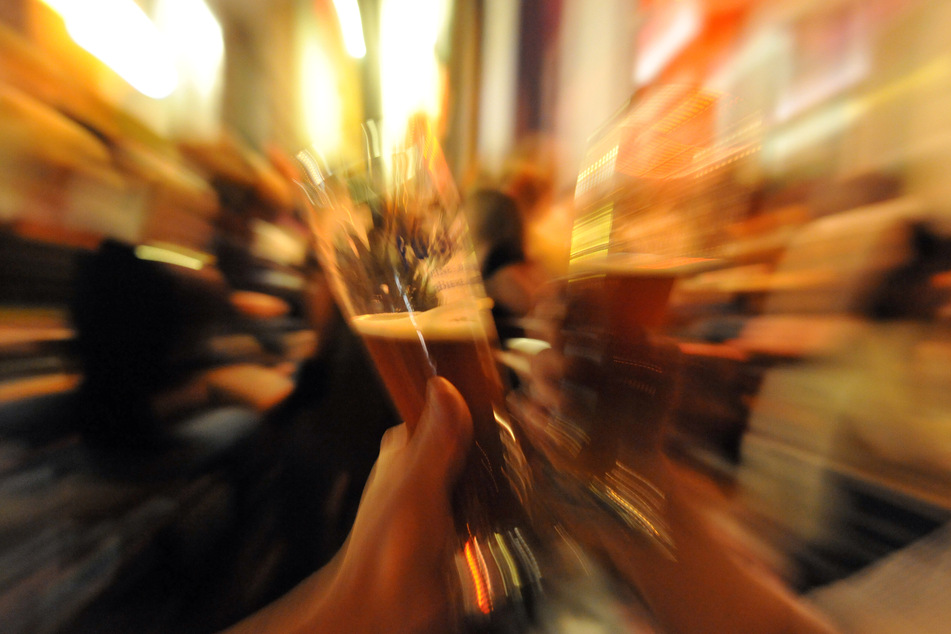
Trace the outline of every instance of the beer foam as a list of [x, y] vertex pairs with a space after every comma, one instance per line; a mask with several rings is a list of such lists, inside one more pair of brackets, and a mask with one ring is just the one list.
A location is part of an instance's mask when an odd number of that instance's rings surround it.
[[577, 274], [605, 274], [629, 276], [654, 277], [680, 277], [692, 275], [703, 271], [716, 268], [722, 261], [714, 258], [686, 257], [667, 257], [644, 254], [613, 254], [608, 256], [582, 260], [572, 265], [573, 272]]
[[350, 321], [351, 326], [359, 335], [418, 340], [420, 335], [427, 339], [454, 340], [469, 340], [475, 334], [481, 337], [487, 335], [486, 321], [487, 317], [482, 310], [477, 307], [468, 305], [463, 307], [439, 307], [425, 311], [373, 314], [354, 317]]

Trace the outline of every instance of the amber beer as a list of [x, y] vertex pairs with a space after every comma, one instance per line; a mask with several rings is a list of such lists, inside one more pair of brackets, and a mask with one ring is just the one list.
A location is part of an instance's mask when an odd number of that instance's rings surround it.
[[693, 258], [668, 259], [615, 255], [576, 266], [568, 284], [565, 329], [566, 356], [571, 360], [569, 382], [588, 395], [582, 411], [577, 412], [578, 420], [583, 421], [587, 444], [578, 457], [579, 466], [589, 471], [602, 474], [612, 468], [624, 443], [633, 442], [646, 446], [660, 441], [661, 425], [657, 422], [664, 417], [671, 404], [677, 352], [653, 336], [661, 331], [666, 319], [669, 300], [677, 279], [709, 266], [712, 260]]
[[592, 260], [574, 267], [569, 284], [570, 301], [587, 303], [590, 311], [597, 311], [597, 320], [609, 336], [623, 342], [641, 337], [645, 331], [651, 332], [659, 330], [665, 322], [669, 300], [675, 283], [679, 279], [713, 266], [714, 260], [703, 258], [668, 258], [616, 255]]
[[465, 509], [481, 509], [484, 516], [487, 503], [498, 505], [497, 489], [504, 480], [499, 472], [502, 460], [498, 420], [505, 420], [504, 393], [492, 351], [491, 343], [494, 331], [479, 310], [450, 310], [439, 308], [423, 312], [364, 315], [352, 319], [353, 329], [360, 334], [402, 418], [412, 424], [419, 419], [424, 407], [427, 380], [435, 375], [446, 378], [456, 387], [464, 398], [472, 414], [475, 442], [456, 496], [457, 511], [471, 522], [473, 517]]

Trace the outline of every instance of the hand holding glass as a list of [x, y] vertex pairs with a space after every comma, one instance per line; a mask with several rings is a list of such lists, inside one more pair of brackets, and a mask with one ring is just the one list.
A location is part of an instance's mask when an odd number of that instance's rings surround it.
[[[464, 612], [487, 615], [512, 602], [509, 589], [531, 586], [525, 578], [508, 584], [503, 577], [524, 574], [524, 566], [493, 566], [490, 548], [519, 549], [504, 543], [517, 539], [522, 510], [511, 484], [514, 440], [505, 407], [504, 391], [493, 352], [496, 336], [457, 193], [437, 143], [426, 125], [418, 122], [410, 127], [406, 145], [382, 158], [374, 153], [358, 166], [331, 172], [318, 154], [303, 151], [298, 157], [306, 177], [302, 183], [320, 260], [332, 284], [337, 299], [352, 328], [361, 336], [400, 415], [411, 426], [418, 420], [424, 407], [427, 381], [434, 376], [445, 377], [461, 392], [473, 416], [474, 443], [452, 501], [460, 546], [455, 561], [470, 583], [462, 583]], [[523, 556], [509, 552], [516, 561]]]

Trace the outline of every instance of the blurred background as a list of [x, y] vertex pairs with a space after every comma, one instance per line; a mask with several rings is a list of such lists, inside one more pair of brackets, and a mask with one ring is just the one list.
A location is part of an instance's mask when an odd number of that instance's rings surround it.
[[[461, 192], [501, 188], [517, 200], [524, 254], [547, 280], [570, 274], [571, 264], [606, 252], [709, 259], [717, 265], [677, 279], [662, 328], [684, 352], [683, 384], [665, 442], [738, 545], [794, 588], [803, 592], [842, 579], [929, 534], [951, 517], [951, 181], [944, 172], [951, 156], [951, 5], [937, 0], [791, 1], [721, 0], [272, 0], [7, 0], [0, 5], [0, 615], [4, 632], [213, 631], [260, 607], [325, 562], [343, 539], [382, 433], [397, 420], [327, 291], [297, 199], [293, 155], [311, 144], [333, 156], [359, 153], [363, 121], [380, 118], [393, 127], [421, 111], [432, 118]], [[473, 217], [483, 240], [504, 230]]]

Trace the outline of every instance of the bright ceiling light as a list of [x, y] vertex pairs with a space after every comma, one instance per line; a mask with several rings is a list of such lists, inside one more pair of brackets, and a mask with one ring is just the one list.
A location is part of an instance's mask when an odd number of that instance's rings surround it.
[[158, 99], [166, 97], [174, 91], [178, 82], [178, 77], [171, 58], [158, 31], [148, 17], [133, 0], [87, 0], [80, 2], [73, 0], [42, 0], [63, 18], [68, 33], [75, 42], [109, 67], [133, 87], [147, 96]]
[[315, 34], [305, 38], [302, 53], [302, 70], [301, 85], [306, 128], [312, 144], [323, 151], [334, 152], [340, 149], [342, 142], [343, 105], [339, 91], [334, 67]]
[[169, 46], [170, 58], [178, 74], [179, 81], [177, 90], [168, 102], [166, 110], [170, 127], [169, 132], [177, 137], [214, 138], [220, 134], [226, 52], [222, 29], [216, 17], [204, 0], [153, 0], [151, 14], [155, 25]]
[[366, 49], [358, 0], [334, 0], [334, 5], [340, 24], [347, 53], [352, 57], [360, 59], [366, 55]]
[[[434, 52], [447, 7], [445, 0], [413, 0], [407, 1], [383, 0], [381, 8], [380, 56], [383, 117], [389, 134], [401, 135], [404, 126], [414, 114], [422, 112], [434, 118], [439, 115], [441, 82], [439, 65]], [[383, 138], [384, 147], [395, 140]]]
[[223, 62], [225, 51], [222, 29], [217, 19], [203, 0], [158, 0], [154, 7], [155, 25], [179, 58], [182, 65], [186, 65], [199, 80], [209, 83], [213, 83]]

